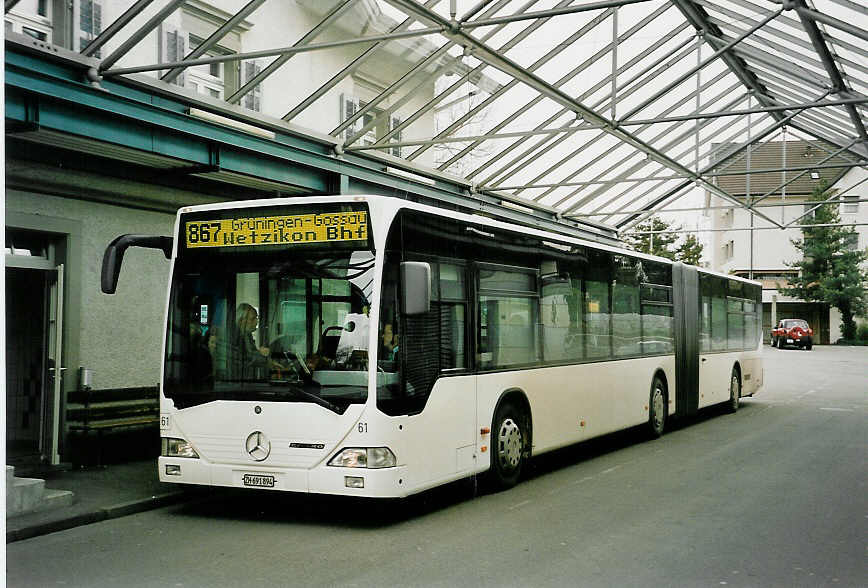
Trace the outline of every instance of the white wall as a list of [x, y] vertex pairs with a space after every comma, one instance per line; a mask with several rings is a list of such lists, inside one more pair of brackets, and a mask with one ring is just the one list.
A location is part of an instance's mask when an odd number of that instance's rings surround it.
[[[801, 231], [797, 229], [783, 230], [754, 230], [753, 255], [753, 270], [771, 270], [788, 269], [787, 263], [801, 259], [801, 253], [791, 243], [791, 239], [802, 239]], [[713, 232], [711, 252], [713, 269], [726, 273], [735, 270], [745, 270], [750, 268], [750, 231], [733, 231]], [[832, 188], [839, 190], [838, 196], [853, 195], [860, 199], [868, 199], [868, 170], [857, 167], [848, 171]], [[860, 202], [856, 213], [843, 213], [843, 206], [839, 209], [842, 223], [861, 223], [864, 225], [854, 227], [859, 235], [859, 248], [868, 248], [868, 202]], [[763, 213], [779, 222], [787, 223], [802, 215], [804, 211], [802, 206], [774, 207], [760, 209]], [[837, 341], [841, 336], [841, 315], [837, 309], [831, 308], [829, 317], [830, 341]], [[750, 227], [750, 215], [745, 209], [737, 209], [732, 218], [732, 229]], [[712, 228], [723, 228], [727, 226], [726, 211], [714, 210], [712, 214]], [[781, 294], [776, 290], [764, 290], [764, 301], [769, 302], [773, 294], [781, 301], [796, 301]], [[724, 247], [728, 240], [733, 240], [734, 252], [732, 259], [725, 259]], [[713, 206], [728, 205], [725, 201], [713, 196], [711, 200]], [[766, 221], [756, 218], [755, 227], [772, 226]], [[785, 199], [779, 198], [763, 200], [767, 204], [781, 203]], [[804, 197], [787, 197], [786, 202], [804, 200]]]
[[[31, 215], [41, 215], [81, 222], [81, 244], [80, 258], [67, 260], [65, 271], [79, 273], [81, 286], [80, 308], [67, 307], [67, 313], [80, 313], [80, 332], [69, 337], [71, 344], [79, 340], [79, 364], [94, 370], [94, 388], [154, 386], [159, 383], [164, 316], [169, 269], [169, 263], [159, 251], [134, 248], [127, 251], [117, 290], [114, 296], [102, 294], [100, 290], [101, 260], [107, 244], [118, 235], [126, 233], [172, 235], [175, 215], [143, 211], [46, 195], [7, 190], [6, 195], [6, 210]], [[80, 365], [68, 366], [70, 374], [74, 374]]]
[[[800, 260], [801, 253], [792, 245], [791, 240], [802, 238], [800, 229], [766, 229], [774, 225], [756, 217], [754, 226], [761, 230], [753, 231], [753, 269], [786, 269], [787, 264]], [[712, 267], [718, 271], [745, 270], [750, 268], [751, 232], [743, 230], [732, 230], [721, 232], [715, 232], [712, 241]], [[831, 188], [840, 190], [839, 196], [854, 195], [861, 199], [868, 199], [868, 171], [861, 168], [853, 168]], [[785, 224], [794, 221], [804, 213], [803, 206], [777, 206], [757, 209], [772, 219]], [[857, 214], [840, 214], [842, 222], [868, 223], [868, 202], [859, 203]], [[733, 211], [732, 229], [742, 229], [750, 226], [750, 213], [742, 208]], [[726, 211], [714, 210], [712, 214], [713, 228], [726, 228]], [[763, 199], [762, 204], [779, 204], [783, 202], [803, 202], [805, 196], [783, 198], [779, 197]], [[868, 248], [868, 226], [856, 226], [856, 230], [859, 235], [859, 248]], [[724, 246], [731, 239], [734, 243], [734, 254], [732, 259], [725, 259]], [[724, 206], [730, 204], [714, 196], [711, 201], [713, 206]]]

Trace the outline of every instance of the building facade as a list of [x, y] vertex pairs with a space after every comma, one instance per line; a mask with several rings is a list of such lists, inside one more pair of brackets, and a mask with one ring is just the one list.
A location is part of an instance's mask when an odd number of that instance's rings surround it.
[[[752, 198], [761, 213], [790, 228], [780, 229], [758, 216], [752, 220], [750, 212], [710, 194], [707, 199], [713, 232], [710, 251], [712, 269], [752, 278], [763, 283], [763, 331], [768, 341], [772, 323], [784, 318], [804, 318], [819, 335], [818, 343], [833, 343], [841, 337], [840, 314], [835, 308], [790, 297], [779, 291], [797, 271], [788, 265], [800, 260], [801, 253], [791, 242], [803, 238], [798, 227], [814, 205], [806, 202], [817, 185], [823, 180], [837, 193], [836, 198], [840, 200], [839, 213], [842, 223], [854, 225], [858, 237], [848, 246], [860, 249], [868, 248], [868, 202], [859, 202], [868, 199], [868, 171], [859, 167], [852, 167], [840, 150], [830, 145], [804, 141], [762, 143], [752, 151], [748, 163], [746, 155], [731, 165], [721, 166], [719, 172], [730, 174], [716, 176], [718, 185], [740, 199]], [[747, 175], [743, 173], [748, 164], [754, 170], [773, 169], [777, 171]]]
[[[153, 3], [130, 0], [23, 0], [5, 3], [4, 107], [6, 139], [4, 211], [5, 215], [7, 464], [22, 465], [88, 461], [92, 445], [75, 432], [90, 397], [110, 403], [134, 391], [155, 400], [160, 376], [162, 337], [169, 267], [159, 250], [129, 250], [115, 297], [100, 292], [101, 259], [108, 242], [122, 234], [172, 235], [176, 211], [182, 206], [236, 200], [328, 194], [384, 194], [468, 212], [614, 242], [615, 231], [563, 219], [548, 207], [504, 207], [502, 196], [480, 193], [467, 180], [433, 169], [443, 158], [434, 148], [410, 159], [396, 142], [424, 141], [437, 133], [439, 111], [430, 107], [439, 87], [457, 82], [495, 91], [499, 84], [425, 37], [401, 34], [413, 21], [397, 22], [377, 0], [298, 0], [282, 2], [219, 0], [167, 0]], [[150, 452], [158, 450], [153, 429], [140, 442]], [[386, 146], [372, 153], [346, 149], [375, 142]], [[356, 41], [397, 31], [387, 42]], [[201, 59], [195, 66], [180, 68], [178, 60]], [[121, 454], [134, 448], [124, 443]]]
[[[111, 59], [126, 37], [118, 35], [87, 59], [80, 52], [134, 3], [130, 0], [22, 0], [6, 13], [6, 171], [5, 209], [7, 462], [20, 465], [88, 460], [69, 428], [70, 395], [85, 386], [105, 392], [157, 387], [160, 377], [163, 320], [169, 265], [158, 251], [130, 250], [115, 297], [100, 292], [101, 257], [108, 242], [124, 233], [172, 235], [175, 210], [184, 205], [240, 199], [343, 192], [434, 192], [432, 188], [397, 179], [384, 180], [383, 167], [336, 155], [324, 134], [304, 128], [332, 130], [385, 88], [385, 82], [409, 70], [428, 47], [417, 38], [392, 43], [324, 91], [316, 91], [363, 50], [357, 45], [294, 55], [254, 89], [242, 89], [275, 58], [220, 62], [177, 71], [171, 69], [134, 74], [132, 83], [107, 77], [95, 84], [84, 75], [87, 68]], [[290, 45], [300, 38], [324, 42], [388, 30], [396, 25], [371, 2], [344, 3], [349, 8], [334, 15], [334, 4], [307, 0], [265, 3], [212, 44], [206, 41], [241, 8], [234, 0], [188, 0], [133, 46], [112, 68], [178, 61], [204, 43], [203, 56], [218, 56]], [[386, 100], [372, 114], [346, 125], [345, 134], [365, 132], [364, 140], [377, 140], [402, 122], [397, 114], [382, 117], [386, 122], [364, 127], [392, 105]], [[433, 63], [404, 107], [413, 111], [431, 99], [434, 90]], [[156, 2], [128, 25], [133, 29], [151, 19], [162, 7]], [[314, 36], [309, 33], [328, 18], [330, 25]], [[231, 117], [215, 116], [213, 106], [230, 111]], [[426, 115], [428, 134], [434, 131], [433, 113]], [[450, 186], [458, 194], [466, 187]]]

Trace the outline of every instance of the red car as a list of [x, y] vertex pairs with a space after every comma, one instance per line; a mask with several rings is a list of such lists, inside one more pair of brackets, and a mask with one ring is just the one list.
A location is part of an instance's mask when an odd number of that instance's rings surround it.
[[812, 342], [813, 332], [806, 320], [798, 319], [784, 319], [779, 321], [778, 326], [771, 331], [771, 345], [782, 349], [786, 346], [794, 346], [808, 350], [812, 350]]

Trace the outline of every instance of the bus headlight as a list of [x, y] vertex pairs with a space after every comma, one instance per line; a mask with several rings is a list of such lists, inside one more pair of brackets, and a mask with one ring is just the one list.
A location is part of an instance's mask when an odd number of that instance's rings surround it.
[[166, 457], [200, 458], [199, 456], [190, 443], [183, 439], [175, 438], [161, 438], [161, 456]]
[[345, 448], [332, 458], [328, 463], [329, 466], [359, 468], [376, 469], [387, 468], [396, 466], [396, 458], [393, 452], [387, 447], [376, 447], [372, 448]]

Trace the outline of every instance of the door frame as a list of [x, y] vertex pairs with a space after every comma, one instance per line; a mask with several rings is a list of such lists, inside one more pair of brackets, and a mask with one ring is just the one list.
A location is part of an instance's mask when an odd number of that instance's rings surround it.
[[[44, 268], [28, 266], [32, 269], [54, 270], [56, 265], [63, 264], [64, 268], [62, 333], [63, 347], [61, 360], [63, 365], [70, 368], [62, 382], [59, 409], [58, 453], [61, 461], [67, 448], [66, 431], [66, 399], [69, 392], [75, 390], [78, 384], [77, 378], [72, 375], [80, 364], [81, 342], [81, 325], [83, 252], [83, 221], [15, 211], [6, 209], [5, 224], [7, 229], [19, 229], [36, 232], [45, 233], [55, 244], [55, 253], [53, 261], [49, 261]], [[44, 198], [49, 196], [36, 193], [7, 189], [7, 206], [11, 205], [9, 195], [16, 194], [16, 201], [28, 202], [35, 198]], [[37, 260], [33, 259], [25, 261], [23, 257], [19, 257], [20, 264], [31, 264]], [[8, 268], [8, 260], [14, 256], [8, 256], [6, 259]]]

